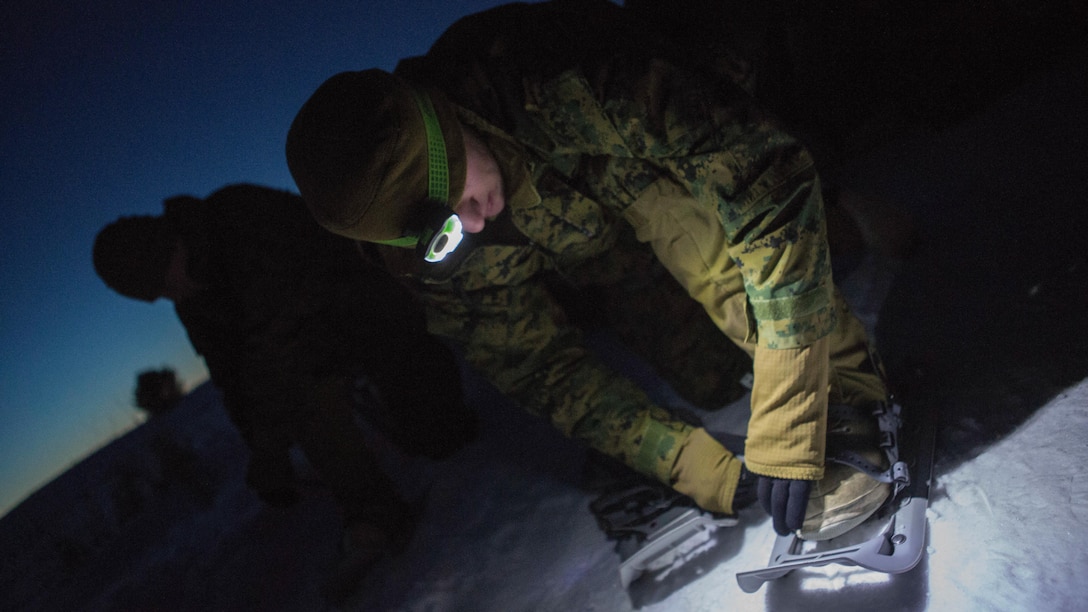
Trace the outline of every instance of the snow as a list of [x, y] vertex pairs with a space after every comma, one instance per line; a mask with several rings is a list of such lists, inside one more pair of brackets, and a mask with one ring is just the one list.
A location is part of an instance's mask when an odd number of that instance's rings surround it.
[[[1088, 448], [1084, 434], [1088, 431], [1088, 380], [1060, 394], [1011, 435], [938, 480], [938, 496], [931, 505], [930, 589], [948, 603], [945, 609], [1070, 610], [1083, 608], [1084, 586], [1088, 577], [1088, 549], [1084, 549], [1084, 529], [1088, 522], [1088, 487], [1085, 483]], [[1009, 483], [1022, 483], [1010, 488]]]
[[[937, 409], [941, 421], [930, 511], [927, 553], [916, 569], [895, 577], [837, 565], [796, 572], [747, 595], [737, 587], [735, 573], [765, 565], [774, 537], [762, 511], [747, 508], [737, 526], [714, 532], [715, 545], [660, 579], [648, 576], [624, 590], [618, 574], [619, 558], [587, 509], [594, 464], [582, 448], [504, 402], [490, 387], [466, 373], [468, 400], [479, 408], [484, 426], [479, 439], [444, 463], [405, 457], [372, 431], [371, 441], [404, 493], [421, 512], [408, 550], [374, 568], [345, 610], [471, 611], [952, 610], [1081, 610], [1088, 577], [1088, 377], [1088, 282], [1082, 245], [1086, 110], [1068, 102], [1085, 99], [1085, 74], [1059, 71], [1041, 75], [960, 126], [896, 141], [856, 163], [853, 181], [909, 207], [925, 239], [913, 257], [895, 263], [870, 255], [840, 281], [848, 298], [875, 334], [890, 368], [901, 376], [904, 396]], [[176, 412], [139, 428], [65, 474], [0, 520], [0, 609], [97, 610], [323, 609], [320, 585], [336, 558], [338, 519], [325, 489], [310, 480], [301, 503], [288, 511], [264, 508], [241, 482], [245, 451], [223, 414], [214, 387], [195, 390]], [[680, 399], [602, 335], [593, 346], [647, 385], [661, 402], [679, 407]], [[747, 413], [744, 401], [700, 415], [718, 430], [742, 432]]]

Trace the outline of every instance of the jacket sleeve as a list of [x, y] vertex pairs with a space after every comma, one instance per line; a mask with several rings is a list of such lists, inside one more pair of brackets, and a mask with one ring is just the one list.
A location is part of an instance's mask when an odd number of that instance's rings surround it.
[[230, 319], [215, 320], [203, 315], [199, 309], [194, 309], [191, 304], [175, 305], [177, 314], [197, 355], [203, 359], [213, 382], [223, 395], [224, 406], [232, 422], [248, 443], [249, 437], [243, 408], [245, 403], [238, 399], [236, 377], [237, 351], [240, 345], [234, 338], [233, 330], [237, 328]]
[[202, 352], [216, 383], [222, 387], [232, 417], [253, 451], [279, 454], [292, 444], [293, 430], [312, 398], [315, 366], [321, 347], [316, 343], [323, 284], [320, 253], [307, 236], [311, 229], [301, 200], [284, 192], [248, 186], [231, 186], [209, 196], [206, 228], [211, 256], [212, 291], [201, 308], [206, 319], [219, 322], [218, 335], [200, 333], [200, 340], [190, 332], [195, 347]]
[[253, 429], [254, 446], [266, 445], [272, 449], [285, 444], [289, 446], [299, 418], [306, 413], [315, 384], [310, 354], [313, 350], [305, 329], [305, 322], [298, 319], [290, 311], [290, 305], [276, 304], [278, 295], [274, 292], [262, 293], [259, 287], [243, 298], [243, 324], [247, 332], [242, 340], [240, 363], [237, 368], [237, 384], [239, 399], [247, 403], [246, 409]]
[[[650, 400], [634, 383], [609, 369], [584, 347], [580, 331], [566, 323], [563, 313], [542, 284], [531, 280], [515, 284], [486, 286], [468, 290], [453, 283], [427, 286], [424, 292], [430, 330], [463, 346], [466, 360], [503, 393], [526, 410], [547, 419], [566, 436], [575, 438], [643, 473], [667, 483], [681, 443], [688, 436], [692, 427], [676, 420]], [[489, 248], [482, 248], [472, 256], [488, 257]]]

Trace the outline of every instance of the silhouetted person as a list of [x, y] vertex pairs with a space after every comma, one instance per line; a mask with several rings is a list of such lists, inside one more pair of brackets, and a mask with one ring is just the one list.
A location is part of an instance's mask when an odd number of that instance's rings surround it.
[[245, 481], [272, 506], [290, 505], [297, 497], [289, 449], [296, 443], [333, 493], [343, 513], [348, 559], [357, 569], [404, 544], [411, 531], [409, 510], [368, 449], [353, 413], [353, 394], [368, 395], [369, 415], [404, 451], [438, 458], [450, 455], [475, 435], [476, 419], [463, 404], [459, 368], [449, 348], [426, 332], [423, 313], [410, 294], [383, 269], [370, 263], [369, 248], [319, 228], [297, 194], [250, 185], [231, 185], [202, 200], [184, 195], [165, 200], [164, 215], [123, 217], [103, 228], [94, 245], [94, 267], [106, 284], [122, 295], [150, 302], [162, 297], [172, 301], [196, 352], [204, 358], [214, 383], [222, 390], [225, 406], [251, 452]]

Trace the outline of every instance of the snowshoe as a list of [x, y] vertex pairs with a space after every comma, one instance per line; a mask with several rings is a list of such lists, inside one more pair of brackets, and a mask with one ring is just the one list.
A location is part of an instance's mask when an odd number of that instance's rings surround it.
[[615, 488], [603, 494], [591, 503], [590, 508], [602, 529], [612, 539], [617, 540], [616, 549], [621, 558], [620, 575], [622, 585], [625, 589], [645, 572], [657, 573], [662, 577], [713, 546], [717, 541], [711, 536], [718, 528], [732, 526], [738, 522], [735, 516], [713, 513], [702, 510], [690, 499], [657, 482], [646, 480]]
[[874, 571], [892, 574], [904, 573], [914, 568], [921, 559], [924, 548], [929, 488], [932, 473], [935, 429], [929, 416], [920, 412], [902, 428], [901, 407], [894, 403], [881, 404], [874, 413], [881, 447], [889, 467], [884, 470], [850, 450], [829, 453], [828, 460], [847, 464], [892, 487], [892, 495], [869, 519], [838, 537], [819, 542], [807, 542], [795, 533], [777, 537], [767, 567], [737, 574], [738, 585], [746, 592], [755, 592], [767, 581], [782, 577], [797, 569], [834, 564], [857, 566]]

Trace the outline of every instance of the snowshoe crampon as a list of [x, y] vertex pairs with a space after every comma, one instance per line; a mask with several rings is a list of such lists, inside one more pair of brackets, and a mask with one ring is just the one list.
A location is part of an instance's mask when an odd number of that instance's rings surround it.
[[933, 461], [935, 428], [930, 418], [920, 412], [901, 429], [900, 407], [890, 403], [877, 417], [886, 440], [893, 441], [885, 450], [892, 466], [883, 476], [891, 479], [895, 489], [888, 501], [866, 522], [840, 537], [821, 542], [808, 542], [793, 534], [777, 537], [767, 567], [738, 573], [736, 577], [739, 585], [744, 592], [755, 592], [767, 581], [782, 577], [797, 569], [835, 564], [861, 567], [873, 571], [891, 574], [904, 573], [916, 567], [925, 551], [926, 518]]
[[704, 511], [696, 506], [692, 500], [662, 485], [652, 482], [641, 482], [604, 493], [590, 505], [601, 527], [609, 537], [618, 541], [616, 548], [621, 558], [620, 576], [624, 589], [646, 572], [653, 572], [662, 577], [713, 546], [717, 542], [712, 533], [719, 528], [737, 524], [737, 517]]

